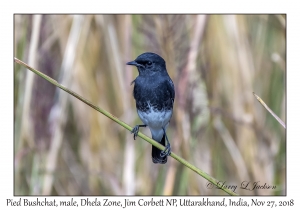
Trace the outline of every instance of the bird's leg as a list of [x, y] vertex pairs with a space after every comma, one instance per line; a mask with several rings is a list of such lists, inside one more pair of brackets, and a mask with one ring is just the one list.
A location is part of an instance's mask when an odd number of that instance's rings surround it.
[[164, 128], [162, 128], [164, 132], [164, 133], [167, 143], [166, 147], [163, 152], [162, 150], [160, 156], [162, 157], [169, 156], [171, 152], [171, 147], [167, 136]]
[[137, 125], [132, 129], [131, 133], [135, 134], [134, 135], [134, 139], [135, 141], [137, 134], [138, 136], [139, 128], [141, 127], [145, 127], [148, 125]]

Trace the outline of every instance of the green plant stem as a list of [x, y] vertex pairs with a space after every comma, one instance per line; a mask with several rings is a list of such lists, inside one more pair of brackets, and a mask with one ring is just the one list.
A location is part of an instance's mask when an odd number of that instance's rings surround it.
[[[46, 75], [39, 71], [31, 67], [22, 61], [16, 58], [14, 58], [15, 62], [25, 67], [54, 85], [63, 90], [67, 92], [80, 100], [101, 113], [130, 131], [132, 131], [133, 128], [128, 125], [120, 120], [116, 117], [108, 112], [94, 105], [90, 102], [79, 95], [60, 84], [55, 80]], [[237, 194], [228, 189], [227, 190], [224, 186], [218, 185], [218, 181], [206, 173], [202, 171], [179, 156], [172, 152], [171, 152], [170, 156], [172, 157], [204, 178], [213, 184], [217, 187], [230, 195], [237, 195]], [[162, 150], [166, 149], [165, 148], [165, 147], [154, 140], [148, 137], [142, 133], [138, 131], [138, 136], [156, 147]]]

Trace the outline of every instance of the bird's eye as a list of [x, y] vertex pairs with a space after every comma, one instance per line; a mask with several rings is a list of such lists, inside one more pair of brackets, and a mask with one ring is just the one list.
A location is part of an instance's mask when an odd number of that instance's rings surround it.
[[153, 65], [152, 64], [151, 60], [150, 62], [149, 60], [146, 64], [149, 66]]

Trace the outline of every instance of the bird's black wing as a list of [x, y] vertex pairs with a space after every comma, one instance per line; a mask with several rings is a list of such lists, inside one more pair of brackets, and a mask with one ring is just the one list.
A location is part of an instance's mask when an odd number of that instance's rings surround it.
[[163, 86], [164, 86], [164, 97], [165, 95], [164, 100], [165, 98], [164, 103], [165, 103], [164, 107], [167, 109], [173, 109], [173, 106], [175, 98], [175, 90], [174, 85], [171, 79], [169, 77], [166, 81], [165, 79]]
[[168, 79], [168, 81], [169, 85], [168, 85], [172, 100], [173, 105], [174, 104], [175, 96], [175, 88], [172, 80], [170, 79]]

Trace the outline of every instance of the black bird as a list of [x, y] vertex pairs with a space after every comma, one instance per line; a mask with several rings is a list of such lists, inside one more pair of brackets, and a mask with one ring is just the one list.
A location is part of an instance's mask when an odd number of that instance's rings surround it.
[[127, 65], [133, 65], [137, 67], [139, 75], [132, 83], [134, 83], [133, 95], [136, 101], [137, 112], [144, 125], [136, 125], [132, 131], [135, 140], [140, 127], [144, 127], [149, 126], [153, 139], [166, 147], [165, 151], [162, 151], [154, 146], [152, 146], [152, 159], [153, 163], [165, 164], [167, 161], [167, 157], [171, 152], [171, 147], [166, 134], [166, 130], [172, 115], [175, 96], [174, 84], [168, 74], [164, 59], [155, 53], [147, 52], [140, 55], [133, 61], [127, 63]]

